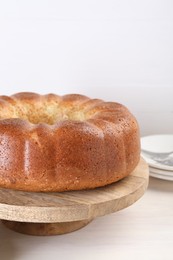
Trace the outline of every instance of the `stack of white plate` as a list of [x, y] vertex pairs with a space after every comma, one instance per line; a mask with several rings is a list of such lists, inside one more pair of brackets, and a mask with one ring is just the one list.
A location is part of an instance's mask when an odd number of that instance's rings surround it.
[[141, 151], [142, 156], [147, 162], [149, 165], [150, 172], [150, 176], [166, 180], [173, 181], [173, 135], [153, 135], [149, 136], [146, 136], [141, 138], [141, 147], [142, 153]]

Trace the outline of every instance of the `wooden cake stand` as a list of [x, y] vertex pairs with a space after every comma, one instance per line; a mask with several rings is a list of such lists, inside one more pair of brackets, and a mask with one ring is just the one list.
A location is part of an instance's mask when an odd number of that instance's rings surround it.
[[62, 234], [74, 231], [83, 227], [89, 223], [94, 218], [118, 211], [129, 206], [139, 199], [144, 193], [148, 185], [149, 173], [148, 167], [145, 161], [142, 158], [135, 170], [127, 177], [122, 180], [110, 185], [92, 190], [76, 191], [57, 193], [53, 192], [49, 193], [41, 193], [17, 191], [6, 189], [0, 189], [0, 219], [2, 219], [3, 224], [9, 228], [18, 232], [33, 235], [51, 235]]

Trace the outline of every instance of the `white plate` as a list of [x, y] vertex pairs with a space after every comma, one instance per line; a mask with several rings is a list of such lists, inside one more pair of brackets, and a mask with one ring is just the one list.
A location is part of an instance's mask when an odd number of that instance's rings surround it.
[[149, 169], [150, 167], [150, 171], [156, 174], [168, 176], [173, 177], [173, 171], [161, 170], [150, 166]]
[[173, 181], [173, 177], [164, 175], [157, 174], [150, 171], [150, 176], [153, 177], [165, 180], [172, 181]]
[[[165, 153], [172, 152], [173, 150], [173, 135], [152, 135], [150, 136], [146, 136], [141, 138], [141, 149], [144, 150], [151, 152], [158, 153]], [[165, 169], [163, 170], [173, 171], [173, 167], [171, 163], [173, 161], [172, 154], [171, 156], [170, 165], [168, 159], [166, 165], [164, 161], [162, 162], [164, 163], [155, 161], [155, 160], [145, 153], [145, 155], [142, 151], [142, 155], [149, 165], [159, 169]]]

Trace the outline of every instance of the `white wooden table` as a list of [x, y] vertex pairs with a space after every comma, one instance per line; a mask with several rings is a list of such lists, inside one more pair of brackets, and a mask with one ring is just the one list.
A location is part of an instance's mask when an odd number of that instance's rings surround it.
[[150, 178], [149, 188], [143, 197], [137, 202], [128, 208], [113, 214], [103, 217], [98, 218], [82, 229], [75, 232], [60, 236], [44, 237], [37, 237], [19, 234], [9, 230], [0, 223], [0, 260], [39, 260], [68, 259], [73, 260], [84, 259], [90, 259], [127, 260], [131, 259], [150, 260], [173, 260], [173, 182], [164, 181], [152, 178]]

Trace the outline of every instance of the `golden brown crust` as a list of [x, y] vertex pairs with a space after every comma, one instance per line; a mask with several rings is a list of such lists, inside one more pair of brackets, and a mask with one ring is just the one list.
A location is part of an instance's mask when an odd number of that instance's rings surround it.
[[120, 104], [112, 102], [106, 102], [96, 99], [90, 99], [85, 96], [72, 94], [60, 97], [54, 94], [40, 95], [33, 93], [19, 93], [10, 97], [4, 96], [0, 96], [0, 187], [31, 191], [54, 191], [77, 190], [93, 188], [106, 185], [121, 179], [130, 174], [139, 161], [140, 153], [140, 147], [139, 128], [136, 120], [126, 107]]

